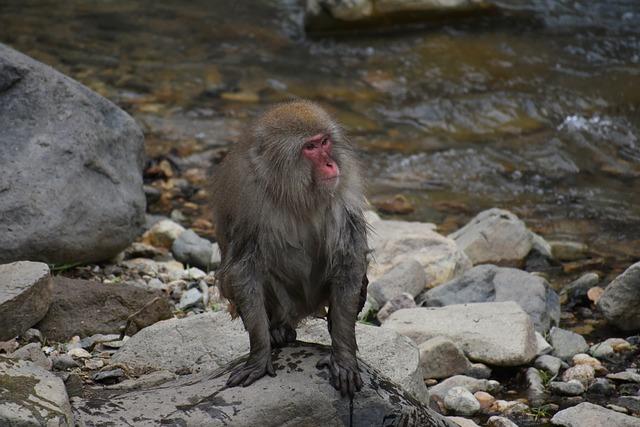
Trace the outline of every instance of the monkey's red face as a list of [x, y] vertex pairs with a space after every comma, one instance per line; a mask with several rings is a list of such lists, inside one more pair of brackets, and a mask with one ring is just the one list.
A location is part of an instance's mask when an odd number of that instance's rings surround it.
[[333, 142], [329, 134], [319, 134], [306, 139], [302, 149], [302, 153], [311, 163], [315, 174], [318, 180], [330, 182], [337, 182], [340, 172], [337, 164], [331, 154]]

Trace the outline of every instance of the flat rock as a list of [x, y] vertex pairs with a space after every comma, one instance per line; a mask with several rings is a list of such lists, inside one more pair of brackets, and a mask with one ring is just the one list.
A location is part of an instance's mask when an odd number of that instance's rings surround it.
[[[46, 264], [38, 262], [21, 261], [8, 264], [0, 265], [0, 326], [0, 341], [7, 341], [23, 333], [42, 319], [48, 310], [51, 302], [52, 285], [49, 268]], [[2, 62], [0, 58], [0, 71], [2, 68]]]
[[387, 302], [403, 293], [407, 293], [414, 297], [424, 290], [426, 283], [426, 276], [423, 268], [421, 264], [415, 260], [410, 258], [399, 263], [375, 281], [369, 284], [368, 289], [369, 296], [381, 307]]
[[12, 358], [31, 361], [36, 365], [44, 369], [48, 370], [52, 370], [52, 362], [44, 353], [39, 343], [29, 343], [9, 355]]
[[455, 342], [470, 360], [500, 366], [514, 366], [528, 364], [537, 354], [537, 344], [533, 323], [530, 318], [516, 302], [494, 302], [454, 305], [438, 308], [420, 308], [399, 310], [392, 314], [381, 328], [388, 328], [408, 337], [418, 344], [437, 336], [445, 336]]
[[173, 316], [167, 299], [161, 292], [142, 288], [124, 283], [112, 284], [103, 284], [98, 282], [76, 279], [69, 279], [58, 275], [53, 281], [53, 294], [51, 306], [45, 317], [38, 323], [37, 328], [50, 340], [64, 341], [76, 335], [87, 337], [96, 334], [109, 334], [120, 333], [120, 328], [125, 326], [128, 317], [134, 314], [156, 298], [155, 302], [146, 307], [135, 319], [127, 330], [127, 334], [132, 334], [141, 329], [156, 322]]
[[612, 324], [623, 330], [631, 331], [640, 329], [640, 261], [631, 266], [607, 286], [602, 296], [598, 301], [597, 306], [607, 320]]
[[466, 253], [474, 265], [484, 263], [509, 264], [522, 262], [533, 247], [534, 235], [518, 217], [512, 213], [501, 209], [493, 208], [481, 212], [462, 228], [447, 236], [454, 240], [459, 247]]
[[142, 132], [131, 117], [112, 103], [74, 80], [0, 43], [0, 169], [2, 173], [0, 180], [0, 214], [0, 263], [25, 259], [50, 263], [95, 262], [111, 258], [129, 245], [142, 230], [146, 205], [142, 177], [144, 148]]
[[570, 408], [560, 411], [554, 415], [551, 421], [552, 424], [566, 427], [600, 427], [605, 426], [628, 427], [636, 427], [640, 426], [640, 419], [611, 410], [605, 408], [591, 403], [584, 402]]
[[122, 392], [110, 390], [89, 400], [73, 399], [74, 413], [79, 424], [92, 425], [106, 425], [110, 423], [134, 425], [153, 425], [166, 424], [192, 426], [244, 425], [248, 426], [317, 425], [357, 425], [361, 426], [382, 425], [392, 419], [395, 425], [417, 426], [456, 426], [414, 399], [364, 362], [360, 361], [361, 372], [364, 385], [352, 401], [341, 397], [328, 381], [328, 372], [316, 369], [317, 360], [328, 352], [327, 346], [296, 344], [290, 347], [273, 350], [273, 361], [277, 376], [262, 378], [249, 387], [226, 388], [225, 383], [232, 369], [245, 361], [240, 359], [223, 369], [187, 375], [164, 383], [160, 386], [142, 390]]
[[445, 282], [457, 276], [471, 267], [471, 263], [468, 258], [457, 246], [454, 241], [435, 232], [435, 225], [427, 223], [384, 220], [374, 220], [370, 222], [371, 231], [368, 236], [370, 247], [373, 251], [373, 261], [369, 266], [368, 274], [371, 282], [375, 281], [381, 276], [395, 266], [408, 259], [413, 259], [419, 262], [422, 266], [426, 275], [425, 287], [433, 287]]
[[6, 358], [0, 355], [0, 426], [43, 426], [52, 427], [73, 426], [73, 417], [66, 390], [63, 381], [52, 373], [28, 361]]
[[553, 327], [550, 331], [549, 337], [553, 348], [553, 355], [564, 360], [570, 360], [574, 355], [588, 351], [589, 347], [584, 338], [580, 335], [570, 331], [555, 327]]
[[536, 330], [540, 332], [545, 332], [552, 326], [558, 326], [560, 317], [560, 302], [558, 294], [554, 291], [545, 279], [518, 269], [497, 267], [493, 265], [481, 265], [466, 271], [463, 275], [426, 292], [419, 300], [428, 307], [438, 307], [456, 304], [487, 302], [515, 301], [532, 317]]
[[534, 363], [534, 367], [545, 371], [555, 377], [559, 372], [562, 365], [562, 359], [549, 355], [543, 355], [536, 358]]

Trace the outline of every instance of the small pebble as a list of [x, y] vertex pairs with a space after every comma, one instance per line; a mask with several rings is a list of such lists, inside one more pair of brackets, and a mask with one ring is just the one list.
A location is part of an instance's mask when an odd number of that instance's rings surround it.
[[550, 390], [554, 393], [557, 394], [569, 396], [577, 396], [582, 394], [585, 392], [585, 388], [583, 384], [579, 381], [574, 379], [567, 382], [551, 382], [549, 385]]
[[102, 368], [104, 365], [104, 361], [100, 359], [89, 359], [85, 361], [85, 368], [89, 369], [90, 370], [96, 370]]
[[444, 401], [445, 407], [456, 414], [469, 416], [474, 414], [480, 410], [480, 404], [476, 398], [464, 387], [453, 387], [445, 394]]
[[577, 380], [582, 383], [584, 387], [588, 387], [595, 378], [595, 372], [594, 368], [589, 365], [577, 365], [568, 369], [563, 373], [562, 378], [564, 382], [568, 382], [572, 380]]
[[109, 370], [95, 373], [92, 377], [93, 380], [97, 382], [112, 384], [116, 382], [121, 378], [124, 377], [124, 371], [118, 367], [117, 369]]
[[91, 354], [87, 351], [82, 348], [73, 348], [68, 351], [69, 355], [75, 358], [91, 358]]

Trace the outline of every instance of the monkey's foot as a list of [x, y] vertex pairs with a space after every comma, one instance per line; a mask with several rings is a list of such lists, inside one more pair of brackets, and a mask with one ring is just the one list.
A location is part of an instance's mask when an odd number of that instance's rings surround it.
[[272, 347], [283, 347], [290, 343], [295, 342], [297, 335], [295, 329], [288, 325], [282, 325], [274, 327], [270, 330], [271, 342]]
[[360, 391], [363, 385], [355, 357], [352, 363], [341, 363], [337, 361], [333, 354], [324, 357], [317, 363], [316, 367], [320, 369], [327, 367], [331, 376], [331, 383], [334, 388], [340, 392], [342, 396], [348, 396], [353, 397], [356, 391]]
[[249, 359], [243, 366], [232, 373], [227, 381], [226, 386], [233, 387], [240, 385], [246, 387], [267, 374], [272, 377], [276, 376], [272, 363], [270, 355], [265, 356], [267, 357], [261, 357], [256, 360]]

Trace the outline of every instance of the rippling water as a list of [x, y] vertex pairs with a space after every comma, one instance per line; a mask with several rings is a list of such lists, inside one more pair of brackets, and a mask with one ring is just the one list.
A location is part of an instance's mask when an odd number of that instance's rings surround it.
[[229, 2], [225, 1], [46, 1], [0, 0], [0, 40], [62, 70], [126, 108], [145, 128], [150, 155], [173, 149], [184, 155], [233, 142], [246, 122], [266, 104], [296, 95], [320, 101], [341, 119], [364, 152], [372, 199], [402, 193], [418, 206], [415, 213], [406, 218], [439, 222], [444, 232], [456, 227], [480, 210], [497, 205], [514, 211], [544, 236], [587, 242], [597, 252], [624, 262], [640, 257], [640, 4], [637, 0], [528, 0], [497, 1], [509, 7], [504, 14], [442, 25], [432, 23], [406, 31], [372, 35], [307, 38], [302, 31], [300, 7], [296, 1]]

